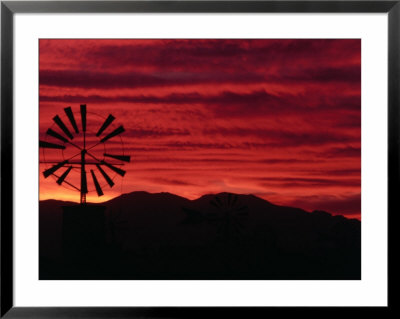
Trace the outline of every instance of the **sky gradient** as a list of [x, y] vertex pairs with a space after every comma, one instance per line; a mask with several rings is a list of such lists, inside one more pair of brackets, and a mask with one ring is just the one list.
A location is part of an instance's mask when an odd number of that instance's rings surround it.
[[[71, 106], [78, 120], [79, 104], [86, 104], [89, 112], [96, 113], [90, 123], [97, 130], [102, 118], [111, 113], [116, 117], [115, 126], [124, 125], [126, 132], [122, 135], [125, 153], [131, 155], [131, 163], [123, 167], [128, 171], [123, 179], [117, 176], [113, 189], [104, 186], [105, 196], [97, 197], [90, 179], [88, 201], [103, 201], [124, 193], [135, 191], [168, 192], [193, 199], [209, 193], [226, 192], [253, 194], [277, 204], [299, 207], [308, 210], [325, 210], [332, 213], [360, 219], [361, 207], [361, 41], [356, 39], [324, 40], [66, 40], [43, 40], [39, 42], [40, 138], [45, 140], [47, 128], [54, 127], [52, 119], [56, 114], [66, 120], [63, 108]], [[56, 184], [53, 178], [44, 179], [41, 173], [47, 166], [40, 163], [40, 199], [58, 199], [80, 201], [78, 192]], [[121, 140], [117, 137], [106, 146], [117, 154]], [[59, 154], [52, 152], [46, 159], [56, 160]], [[45, 160], [41, 151], [40, 160]], [[77, 174], [70, 179], [79, 179]]]

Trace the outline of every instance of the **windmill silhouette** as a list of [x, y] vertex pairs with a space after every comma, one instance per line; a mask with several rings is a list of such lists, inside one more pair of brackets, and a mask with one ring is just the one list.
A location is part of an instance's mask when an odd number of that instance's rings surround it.
[[239, 199], [238, 195], [229, 193], [223, 193], [215, 196], [210, 202], [210, 205], [214, 208], [205, 213], [185, 207], [182, 208], [186, 214], [186, 218], [183, 222], [183, 224], [196, 225], [206, 222], [214, 224], [217, 226], [217, 232], [218, 238], [225, 242], [229, 242], [241, 236], [244, 230], [244, 224], [243, 226], [244, 218], [248, 215], [247, 206], [242, 204]]
[[[87, 203], [87, 194], [94, 191], [98, 197], [105, 195], [103, 189], [114, 187], [116, 176], [125, 177], [126, 171], [121, 167], [130, 162], [130, 156], [125, 154], [121, 135], [125, 130], [122, 125], [115, 125], [115, 118], [111, 113], [105, 118], [95, 113], [88, 112], [86, 104], [82, 104], [79, 109], [80, 117], [80, 126], [70, 106], [64, 108], [64, 116], [55, 115], [52, 119], [54, 124], [46, 131], [44, 139], [39, 140], [39, 146], [43, 152], [43, 163], [46, 167], [42, 173], [45, 179], [52, 176], [57, 184], [79, 192], [80, 199], [78, 205], [63, 206], [63, 253], [66, 260], [81, 265], [87, 264], [91, 269], [93, 261], [97, 260], [104, 250], [105, 244], [105, 206]], [[87, 176], [90, 171], [91, 180]], [[98, 178], [99, 172], [102, 178]], [[59, 173], [63, 168], [63, 172]]]
[[188, 208], [183, 208], [183, 210], [186, 214], [186, 218], [183, 222], [183, 224], [190, 225], [199, 225], [204, 223], [213, 224], [216, 226], [216, 238], [210, 245], [211, 249], [217, 252], [215, 259], [220, 259], [227, 275], [233, 270], [233, 265], [238, 262], [237, 248], [244, 243], [242, 242], [244, 231], [244, 222], [248, 213], [248, 207], [240, 202], [239, 195], [228, 193], [222, 193], [215, 196], [210, 202], [210, 207], [207, 213]]
[[230, 243], [240, 237], [244, 230], [243, 220], [248, 214], [247, 210], [247, 206], [242, 204], [238, 199], [238, 195], [229, 193], [227, 194], [225, 193], [215, 197], [215, 198], [209, 202], [217, 209], [217, 212], [212, 212], [208, 214], [208, 220], [217, 224], [217, 232], [221, 237], [225, 242]]
[[[110, 177], [106, 170], [113, 172], [122, 177], [125, 175], [126, 171], [121, 168], [122, 164], [130, 162], [130, 156], [124, 155], [123, 143], [119, 146], [122, 155], [108, 153], [106, 143], [113, 138], [121, 135], [126, 129], [121, 125], [112, 130], [107, 130], [115, 120], [114, 116], [110, 114], [104, 121], [100, 127], [97, 127], [95, 131], [87, 128], [91, 126], [87, 119], [88, 114], [86, 104], [80, 104], [81, 129], [79, 129], [71, 107], [64, 108], [64, 112], [72, 128], [67, 128], [67, 126], [59, 115], [53, 116], [54, 128], [49, 128], [46, 133], [46, 137], [50, 140], [39, 140], [39, 146], [43, 151], [43, 157], [46, 158], [45, 150], [58, 150], [62, 151], [58, 159], [51, 161], [41, 161], [43, 164], [54, 164], [43, 171], [43, 177], [55, 176], [57, 185], [67, 185], [80, 192], [80, 204], [86, 204], [86, 197], [89, 192], [87, 176], [87, 167], [91, 166], [90, 173], [92, 178], [94, 189], [98, 196], [102, 196], [104, 193], [94, 168], [96, 168], [110, 188], [114, 186], [113, 178]], [[80, 183], [79, 185], [67, 179], [75, 168], [80, 175]], [[77, 151], [69, 152], [69, 156], [65, 158], [66, 150], [72, 148]], [[58, 176], [58, 171], [64, 167], [66, 168], [62, 174]], [[87, 145], [88, 137], [90, 137], [91, 144]], [[102, 147], [103, 153], [97, 150]], [[74, 141], [78, 136], [78, 141]]]

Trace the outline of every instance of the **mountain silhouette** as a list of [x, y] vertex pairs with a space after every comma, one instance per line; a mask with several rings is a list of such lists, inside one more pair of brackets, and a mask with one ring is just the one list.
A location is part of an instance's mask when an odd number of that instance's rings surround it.
[[339, 215], [335, 216], [323, 211], [307, 212], [301, 209], [276, 205], [253, 195], [243, 195], [227, 193], [211, 194], [192, 200], [168, 193], [132, 192], [100, 204], [106, 207], [105, 226], [106, 244], [96, 263], [77, 261], [73, 271], [66, 263], [62, 248], [63, 236], [63, 207], [76, 205], [76, 203], [53, 200], [39, 201], [39, 279], [270, 279], [274, 280], [311, 279], [327, 280], [334, 279], [361, 279], [361, 222], [355, 219], [348, 219]]

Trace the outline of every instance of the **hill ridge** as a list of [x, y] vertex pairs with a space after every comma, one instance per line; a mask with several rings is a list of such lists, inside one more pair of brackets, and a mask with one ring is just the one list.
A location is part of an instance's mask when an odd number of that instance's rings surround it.
[[[168, 192], [159, 192], [137, 191], [132, 191], [134, 192], [125, 193], [111, 199], [102, 202], [96, 203], [88, 203], [91, 204], [105, 205], [117, 202], [123, 199], [125, 200], [133, 197], [142, 196], [146, 196], [147, 198], [157, 196], [166, 196], [171, 198], [169, 199], [178, 199], [183, 201], [187, 201], [193, 204], [220, 196], [225, 196], [230, 195], [237, 196], [242, 199], [246, 199], [255, 200], [261, 202], [266, 205], [276, 207], [289, 209], [293, 209], [305, 212], [309, 214], [322, 215], [330, 215], [331, 217], [340, 216], [348, 220], [359, 220], [356, 218], [352, 218], [347, 216], [343, 214], [335, 214], [324, 210], [318, 209], [311, 211], [296, 207], [292, 206], [282, 205], [275, 204], [267, 200], [250, 193], [251, 194], [241, 194], [228, 192], [210, 193], [202, 195], [195, 199], [189, 199], [183, 196], [178, 195]], [[79, 204], [78, 202], [61, 200], [53, 199], [47, 199], [45, 200], [40, 200], [39, 203], [56, 203], [60, 202], [64, 205], [68, 205]]]

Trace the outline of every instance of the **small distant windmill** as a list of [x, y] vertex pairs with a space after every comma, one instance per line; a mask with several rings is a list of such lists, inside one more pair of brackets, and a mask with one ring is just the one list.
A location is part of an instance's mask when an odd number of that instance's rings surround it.
[[239, 199], [238, 195], [229, 193], [223, 193], [216, 196], [209, 203], [215, 208], [207, 213], [203, 213], [199, 211], [187, 208], [183, 208], [187, 215], [186, 219], [184, 220], [184, 224], [200, 224], [204, 222], [213, 223], [217, 225], [217, 233], [220, 239], [223, 239], [226, 243], [241, 235], [244, 229], [243, 222], [243, 218], [248, 215], [247, 206], [242, 204]]
[[[67, 126], [59, 115], [53, 117], [54, 125], [46, 131], [46, 140], [39, 140], [39, 147], [43, 149], [44, 158], [46, 158], [45, 150], [54, 149], [62, 151], [57, 161], [43, 161], [40, 163], [51, 164], [55, 164], [43, 170], [43, 176], [47, 178], [52, 175], [57, 178], [56, 183], [60, 185], [65, 184], [80, 192], [80, 204], [86, 204], [86, 196], [89, 191], [87, 176], [87, 167], [90, 167], [90, 174], [92, 178], [94, 189], [99, 197], [103, 195], [103, 190], [95, 171], [96, 167], [110, 188], [114, 186], [114, 181], [109, 175], [106, 170], [111, 171], [122, 177], [127, 173], [120, 166], [130, 162], [130, 156], [124, 155], [124, 150], [123, 143], [120, 143], [120, 154], [117, 155], [107, 152], [107, 144], [111, 139], [121, 135], [125, 131], [122, 125], [110, 130], [110, 127], [116, 118], [111, 114], [105, 119], [101, 126], [95, 127], [86, 121], [88, 113], [85, 104], [80, 105], [80, 113], [81, 125], [79, 129], [71, 107], [64, 108], [65, 115], [69, 122], [71, 127]], [[78, 170], [80, 177], [80, 186], [68, 179], [73, 169]], [[70, 153], [66, 159], [64, 155], [69, 147], [78, 151]], [[67, 168], [60, 174], [57, 173], [63, 167]], [[104, 151], [100, 153], [95, 150], [100, 148]], [[87, 144], [89, 139], [91, 144]]]
[[223, 193], [215, 196], [210, 202], [210, 206], [208, 213], [203, 213], [199, 211], [187, 208], [183, 208], [187, 215], [185, 220], [182, 222], [185, 224], [198, 225], [206, 222], [216, 225], [217, 229], [217, 239], [208, 245], [216, 254], [215, 258], [220, 260], [223, 264], [224, 270], [228, 273], [233, 270], [234, 265], [238, 263], [238, 258], [237, 249], [242, 243], [244, 228], [243, 222], [248, 214], [247, 206], [241, 203], [238, 195], [229, 193]]
[[242, 233], [244, 229], [243, 222], [243, 217], [248, 215], [247, 206], [240, 203], [238, 199], [238, 195], [229, 193], [227, 194], [222, 194], [216, 197], [210, 201], [210, 204], [217, 208], [217, 213], [211, 213], [208, 215], [209, 220], [216, 222], [218, 226], [218, 232], [224, 240], [231, 241], [235, 238], [239, 237]]

